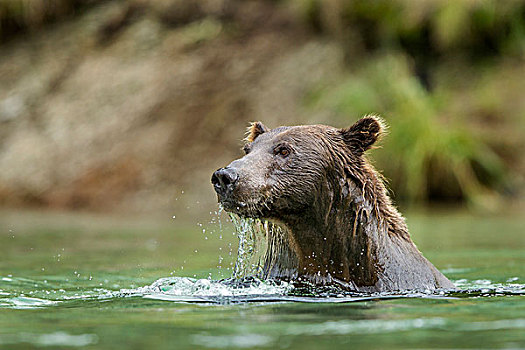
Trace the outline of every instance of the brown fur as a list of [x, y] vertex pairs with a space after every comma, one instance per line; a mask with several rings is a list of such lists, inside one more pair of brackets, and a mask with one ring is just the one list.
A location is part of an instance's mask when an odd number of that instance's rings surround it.
[[252, 122], [248, 128], [247, 127], [247, 131], [246, 136], [244, 140], [249, 143], [253, 142], [259, 135], [269, 130], [260, 122]]
[[220, 201], [226, 209], [242, 216], [255, 217], [271, 220], [281, 225], [284, 233], [271, 236], [263, 277], [307, 281], [316, 284], [335, 284], [347, 289], [361, 291], [391, 291], [395, 290], [449, 288], [454, 287], [435, 267], [422, 256], [411, 240], [404, 219], [391, 202], [382, 178], [363, 155], [385, 132], [384, 122], [376, 116], [366, 116], [347, 129], [339, 129], [322, 125], [282, 127], [271, 130], [258, 121], [250, 127], [245, 148], [246, 156], [217, 171], [212, 178]]

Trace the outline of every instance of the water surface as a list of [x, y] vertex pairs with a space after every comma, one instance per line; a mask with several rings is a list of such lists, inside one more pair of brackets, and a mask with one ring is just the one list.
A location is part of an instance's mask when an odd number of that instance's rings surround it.
[[475, 216], [462, 213], [441, 213], [409, 215], [408, 222], [414, 239], [423, 253], [457, 285], [459, 291], [423, 292], [387, 295], [353, 295], [330, 291], [306, 292], [286, 283], [259, 282], [241, 285], [227, 285], [216, 281], [231, 276], [236, 270], [237, 241], [231, 224], [223, 216], [220, 225], [216, 214], [199, 221], [163, 218], [151, 220], [71, 214], [0, 212], [0, 348], [123, 348], [272, 348], [301, 349], [342, 348], [525, 348], [525, 242], [522, 217], [517, 215]]

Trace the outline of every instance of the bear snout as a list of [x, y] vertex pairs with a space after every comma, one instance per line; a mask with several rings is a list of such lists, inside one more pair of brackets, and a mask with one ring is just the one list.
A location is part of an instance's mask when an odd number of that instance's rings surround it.
[[234, 168], [226, 167], [225, 168], [221, 168], [214, 172], [212, 176], [211, 181], [217, 194], [222, 198], [228, 197], [233, 192], [236, 183], [239, 177], [237, 172]]

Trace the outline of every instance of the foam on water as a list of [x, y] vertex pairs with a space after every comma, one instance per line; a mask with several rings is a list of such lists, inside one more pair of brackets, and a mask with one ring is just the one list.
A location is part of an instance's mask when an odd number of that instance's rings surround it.
[[15, 309], [28, 309], [56, 305], [59, 301], [48, 300], [39, 298], [35, 298], [22, 296], [18, 296], [10, 298], [0, 298], [0, 307], [9, 307]]
[[[455, 282], [457, 289], [452, 290], [424, 291], [408, 291], [400, 293], [355, 293], [342, 291], [331, 288], [308, 287], [303, 285], [297, 287], [292, 283], [269, 281], [263, 281], [255, 278], [218, 280], [200, 279], [184, 277], [170, 277], [160, 279], [149, 285], [136, 288], [114, 290], [102, 288], [95, 288], [83, 290], [40, 289], [42, 281], [32, 281], [37, 288], [33, 290], [26, 290], [22, 293], [11, 291], [18, 289], [19, 278], [12, 278], [8, 287], [11, 292], [0, 290], [0, 308], [22, 309], [43, 308], [72, 305], [79, 302], [103, 302], [121, 300], [132, 297], [177, 302], [220, 303], [253, 302], [283, 302], [336, 303], [386, 299], [413, 298], [453, 299], [508, 296], [525, 296], [525, 285], [517, 283], [494, 283], [488, 280], [479, 280], [469, 281], [462, 279]], [[28, 279], [22, 279], [22, 285], [27, 284]]]

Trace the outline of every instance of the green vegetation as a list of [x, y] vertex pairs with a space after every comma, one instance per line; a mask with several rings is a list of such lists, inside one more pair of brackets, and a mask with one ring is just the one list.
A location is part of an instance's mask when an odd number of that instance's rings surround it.
[[402, 47], [410, 51], [417, 51], [421, 55], [462, 51], [472, 57], [487, 54], [512, 54], [523, 55], [525, 48], [523, 39], [525, 35], [525, 2], [521, 0], [501, 1], [496, 0], [474, 1], [462, 0], [458, 1], [438, 0], [423, 1], [397, 0], [379, 0], [375, 1], [359, 0], [335, 0], [331, 1], [313, 0], [289, 0], [307, 23], [314, 28], [337, 36], [345, 41], [347, 45], [363, 44], [367, 48]]
[[505, 167], [499, 156], [481, 140], [468, 130], [461, 118], [446, 118], [451, 114], [449, 102], [452, 97], [444, 91], [428, 92], [410, 71], [408, 61], [403, 55], [388, 55], [370, 61], [359, 71], [349, 75], [338, 84], [312, 94], [308, 102], [311, 107], [323, 109], [333, 109], [336, 115], [345, 118], [336, 123], [343, 124], [348, 115], [354, 116], [367, 114], [373, 111], [380, 113], [391, 127], [389, 134], [384, 141], [384, 149], [374, 155], [394, 188], [401, 194], [401, 198], [413, 202], [427, 199], [436, 194], [458, 196], [479, 205], [496, 188], [503, 185], [505, 181]]
[[524, 130], [525, 109], [514, 89], [523, 89], [518, 79], [524, 80], [522, 69], [525, 56], [525, 1], [447, 1], [439, 0], [416, 2], [403, 0], [391, 1], [347, 1], [291, 0], [290, 2], [310, 27], [338, 40], [346, 52], [349, 73], [344, 77], [312, 91], [306, 98], [306, 105], [318, 111], [332, 111], [333, 118], [339, 126], [347, 123], [348, 116], [356, 117], [368, 113], [379, 113], [392, 128], [384, 143], [384, 150], [374, 155], [401, 201], [412, 203], [433, 199], [463, 199], [472, 204], [488, 207], [496, 203], [496, 195], [517, 184], [508, 181], [515, 174], [520, 162], [512, 153], [524, 147], [512, 129]]
[[[151, 122], [167, 123], [161, 129], [172, 130], [170, 141], [182, 147], [167, 147], [166, 139], [158, 138], [159, 159], [157, 171], [166, 182], [187, 188], [200, 186], [208, 181], [210, 169], [206, 162], [195, 162], [194, 151], [198, 149], [199, 156], [227, 160], [239, 154], [233, 130], [239, 130], [254, 118], [266, 119], [270, 125], [322, 122], [343, 127], [364, 114], [380, 114], [391, 127], [381, 150], [373, 155], [399, 202], [415, 204], [433, 200], [462, 201], [485, 208], [496, 207], [503, 195], [518, 196], [525, 187], [525, 100], [522, 95], [525, 90], [525, 0], [434, 0], [420, 1], [398, 0], [217, 0], [212, 2], [203, 0], [128, 0], [0, 0], [0, 46], [20, 34], [37, 31], [50, 35], [39, 35], [31, 49], [37, 59], [29, 64], [37, 69], [25, 80], [27, 62], [14, 56], [8, 58], [4, 67], [5, 92], [0, 91], [0, 111], [11, 126], [2, 137], [5, 141], [13, 130], [23, 129], [21, 119], [53, 116], [56, 110], [44, 115], [45, 108], [32, 109], [26, 102], [41, 99], [34, 106], [51, 106], [46, 102], [64, 94], [59, 85], [69, 86], [71, 94], [80, 93], [77, 119], [94, 120], [93, 111], [100, 111], [98, 95], [114, 80], [123, 86], [128, 84], [125, 61], [137, 65], [128, 69], [138, 87], [133, 96], [126, 90], [114, 89], [123, 95], [117, 101], [105, 101], [103, 107], [124, 112], [127, 103], [134, 100], [137, 106], [149, 104], [159, 107], [139, 112], [142, 133]], [[9, 181], [0, 188], [0, 197], [6, 202], [30, 202], [26, 198], [39, 198], [37, 203], [56, 203], [52, 188], [43, 182], [37, 191], [23, 183], [18, 187]], [[75, 198], [75, 184], [94, 178], [93, 173], [77, 174], [78, 178], [58, 179], [54, 182], [65, 188], [58, 197]], [[304, 44], [324, 42], [332, 51], [316, 58], [302, 57], [299, 53]], [[56, 69], [56, 76], [35, 93], [27, 83], [40, 74], [43, 80]], [[88, 169], [106, 169], [121, 163], [121, 154], [101, 167], [95, 155]], [[135, 174], [125, 168], [117, 181], [135, 176], [148, 166], [137, 160]], [[161, 180], [148, 183], [150, 193], [168, 193]], [[79, 26], [57, 25], [47, 31], [46, 24], [63, 21], [67, 18]], [[183, 74], [181, 62], [200, 62]], [[76, 30], [80, 33], [61, 44], [58, 39]], [[190, 162], [196, 165], [195, 176], [185, 176]], [[316, 67], [300, 74], [294, 72], [295, 66]], [[119, 116], [122, 131], [128, 127], [126, 118]], [[152, 88], [166, 93], [152, 94], [151, 101], [146, 99]], [[21, 48], [20, 58], [30, 57], [27, 48]], [[96, 189], [109, 177], [97, 177]], [[21, 131], [20, 142], [32, 144]], [[96, 101], [92, 111], [83, 107], [91, 105], [85, 101]], [[102, 132], [104, 126], [93, 123], [93, 129]], [[69, 173], [56, 170], [64, 161], [54, 165], [54, 173]], [[110, 71], [113, 80], [101, 83]], [[52, 67], [36, 63], [57, 61]], [[84, 205], [98, 207], [93, 198]], [[109, 59], [94, 63], [99, 55]], [[182, 184], [184, 178], [199, 179]], [[294, 57], [294, 64], [287, 64], [288, 57]], [[311, 74], [302, 83], [298, 77]], [[83, 75], [79, 67], [92, 71]], [[65, 54], [60, 61], [54, 52]], [[163, 79], [168, 73], [177, 79]], [[63, 84], [76, 78], [77, 84]], [[18, 82], [11, 88], [6, 82]], [[75, 131], [64, 129], [62, 135]], [[148, 45], [135, 45], [142, 40]], [[275, 96], [284, 96], [276, 103]], [[31, 173], [20, 168], [23, 175]], [[128, 192], [138, 191], [139, 185]]]
[[[19, 31], [36, 29], [45, 24], [70, 15], [79, 7], [82, 1], [64, 0], [54, 0], [50, 1], [42, 0], [0, 0], [0, 43], [11, 35]], [[87, 1], [86, 3], [95, 2], [93, 1]]]

